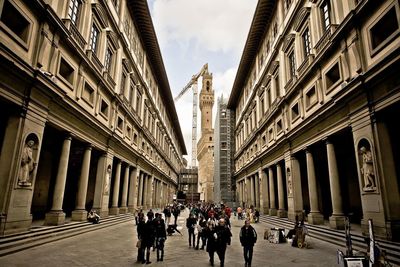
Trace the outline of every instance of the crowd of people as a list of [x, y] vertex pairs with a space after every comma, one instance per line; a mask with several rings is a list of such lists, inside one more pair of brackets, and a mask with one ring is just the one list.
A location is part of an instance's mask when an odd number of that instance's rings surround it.
[[[214, 255], [217, 254], [220, 262], [220, 266], [224, 266], [226, 249], [231, 243], [231, 237], [232, 237], [230, 220], [232, 212], [231, 208], [222, 204], [219, 206], [212, 204], [206, 204], [202, 203], [196, 205], [188, 204], [189, 215], [186, 220], [186, 226], [188, 233], [188, 243], [189, 247], [197, 250], [206, 250], [208, 254], [210, 266], [214, 266]], [[147, 220], [146, 222], [144, 212], [140, 209], [137, 213], [136, 220], [138, 239], [137, 245], [138, 249], [137, 261], [148, 264], [152, 263], [150, 260], [151, 248], [157, 251], [157, 261], [163, 261], [164, 255], [164, 244], [168, 237], [176, 232], [183, 234], [177, 229], [178, 224], [177, 219], [181, 211], [185, 207], [176, 203], [166, 206], [163, 211], [165, 221], [160, 213], [154, 213], [151, 208], [146, 214]], [[243, 227], [241, 228], [239, 236], [243, 251], [246, 267], [250, 267], [252, 261], [253, 247], [257, 240], [257, 234], [254, 228], [250, 224], [250, 219], [247, 218]], [[172, 222], [172, 215], [174, 218]]]

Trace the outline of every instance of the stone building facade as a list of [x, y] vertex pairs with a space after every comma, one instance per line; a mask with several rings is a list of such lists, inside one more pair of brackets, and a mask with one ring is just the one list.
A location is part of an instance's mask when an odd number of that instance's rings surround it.
[[188, 202], [195, 202], [199, 200], [198, 185], [198, 167], [194, 166], [191, 167], [187, 167], [182, 169], [179, 175], [178, 188], [178, 195], [180, 191], [181, 193], [185, 195], [185, 200]]
[[214, 91], [212, 85], [212, 74], [207, 71], [202, 75], [202, 87], [199, 98], [199, 105], [201, 113], [201, 137], [197, 144], [198, 175], [199, 179], [199, 191], [201, 200], [208, 202], [212, 202], [214, 198], [214, 161], [213, 155], [214, 143], [213, 139], [214, 135], [214, 130], [212, 127], [212, 110], [214, 102]]
[[327, 220], [333, 228], [343, 228], [345, 216], [350, 216], [350, 220], [361, 225], [363, 231], [367, 232], [369, 218], [373, 220], [376, 235], [388, 239], [400, 239], [400, 198], [399, 189], [400, 179], [399, 128], [396, 122], [400, 114], [400, 77], [398, 73], [400, 62], [400, 14], [399, 1], [389, 0], [381, 1], [359, 0], [338, 1], [330, 0], [283, 0], [269, 1], [259, 0], [228, 105], [236, 113], [235, 132], [235, 174], [238, 198], [242, 204], [256, 206], [265, 213], [294, 220], [296, 215], [303, 216], [312, 224], [320, 224]]
[[236, 206], [235, 201], [235, 186], [236, 184], [232, 176], [233, 169], [234, 137], [234, 111], [227, 109], [227, 99], [222, 96], [218, 98], [217, 103], [216, 117], [214, 125], [214, 200], [217, 204], [222, 202], [230, 207]]
[[0, 235], [29, 229], [33, 220], [44, 219], [47, 225], [64, 224], [66, 216], [78, 221], [86, 220], [87, 209], [96, 209], [102, 217], [112, 214], [131, 212], [138, 207], [160, 207], [170, 202], [177, 188], [178, 175], [183, 166], [183, 155], [186, 150], [158, 44], [146, 1], [104, 0], [71, 0], [67, 1], [47, 0], [6, 0], [0, 2], [0, 103], [2, 107], [0, 124]]

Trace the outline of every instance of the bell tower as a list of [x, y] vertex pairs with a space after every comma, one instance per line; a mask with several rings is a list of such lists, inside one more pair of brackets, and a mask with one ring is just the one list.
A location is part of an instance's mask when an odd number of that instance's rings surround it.
[[214, 196], [213, 192], [214, 170], [213, 156], [214, 142], [214, 130], [212, 127], [212, 111], [214, 103], [214, 93], [212, 85], [212, 74], [207, 71], [202, 75], [202, 87], [200, 93], [199, 101], [201, 114], [201, 136], [197, 146], [197, 156], [199, 167], [198, 175], [199, 177], [201, 198], [206, 201], [212, 201]]

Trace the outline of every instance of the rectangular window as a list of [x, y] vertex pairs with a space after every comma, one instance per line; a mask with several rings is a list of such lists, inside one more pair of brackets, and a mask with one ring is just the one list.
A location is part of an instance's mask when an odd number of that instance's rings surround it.
[[61, 58], [60, 62], [59, 71], [60, 76], [64, 78], [66, 81], [72, 85], [73, 85], [74, 77], [74, 70], [67, 61], [64, 60], [64, 58]]
[[325, 30], [328, 30], [331, 24], [330, 10], [330, 6], [329, 1], [324, 1], [321, 6], [321, 9], [323, 21], [323, 27], [324, 25]]
[[100, 112], [101, 114], [107, 118], [108, 118], [109, 114], [109, 106], [107, 102], [102, 99], [101, 101]]
[[310, 55], [311, 49], [310, 33], [308, 28], [307, 27], [302, 36], [304, 48], [305, 58], [306, 58]]
[[337, 84], [336, 83], [340, 81], [341, 78], [340, 73], [339, 64], [338, 62], [325, 74], [326, 86], [327, 92], [332, 87]]
[[30, 27], [30, 23], [21, 13], [15, 6], [8, 1], [5, 1], [4, 4], [1, 16], [1, 22], [24, 42], [27, 43], [29, 35]]
[[99, 35], [100, 32], [98, 27], [97, 27], [94, 22], [92, 25], [90, 37], [90, 48], [95, 54], [97, 51]]
[[399, 22], [396, 13], [396, 7], [394, 6], [370, 29], [370, 36], [371, 46], [372, 50], [376, 49], [379, 46], [392, 35], [397, 32], [398, 32], [399, 28]]
[[288, 57], [289, 61], [289, 68], [290, 68], [289, 70], [290, 78], [294, 78], [295, 76], [296, 69], [295, 56], [294, 51], [291, 51]]
[[141, 110], [141, 95], [139, 91], [137, 89], [136, 94], [137, 92], [136, 99], [136, 111], [139, 116], [142, 114], [140, 114]]
[[126, 129], [126, 137], [129, 139], [131, 139], [132, 130], [130, 126], [127, 126]]
[[81, 7], [81, 1], [79, 0], [70, 0], [69, 4], [68, 15], [71, 21], [74, 25], [77, 25], [77, 21], [78, 21], [79, 14]]
[[260, 118], [261, 117], [263, 116], [265, 112], [264, 101], [264, 95], [263, 93], [260, 97], [260, 116], [261, 114]]
[[95, 90], [87, 83], [85, 83], [84, 88], [82, 94], [82, 98], [87, 102], [92, 105], [93, 105], [94, 101], [94, 95]]
[[109, 74], [111, 70], [111, 65], [113, 53], [110, 47], [108, 47], [106, 51], [105, 60], [105, 72], [106, 70]]
[[305, 100], [306, 108], [308, 108], [315, 104], [317, 102], [317, 98], [316, 89], [314, 85], [313, 87], [306, 92], [306, 96]]
[[296, 120], [299, 116], [300, 115], [299, 110], [299, 105], [297, 102], [296, 104], [292, 106], [291, 111], [291, 116], [292, 122]]
[[282, 130], [282, 120], [278, 120], [277, 123], [277, 133], [280, 133]]
[[123, 119], [122, 118], [118, 116], [117, 123], [117, 128], [122, 131], [123, 129]]
[[125, 72], [122, 72], [121, 78], [120, 89], [120, 94], [124, 95], [128, 100], [128, 96], [124, 93], [127, 93], [125, 92], [126, 78], [127, 78]]

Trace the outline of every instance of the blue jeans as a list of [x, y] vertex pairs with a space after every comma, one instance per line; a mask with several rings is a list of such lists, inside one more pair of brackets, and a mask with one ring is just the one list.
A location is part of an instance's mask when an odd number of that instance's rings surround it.
[[245, 263], [249, 264], [250, 265], [251, 265], [253, 252], [253, 246], [244, 246], [243, 248]]

